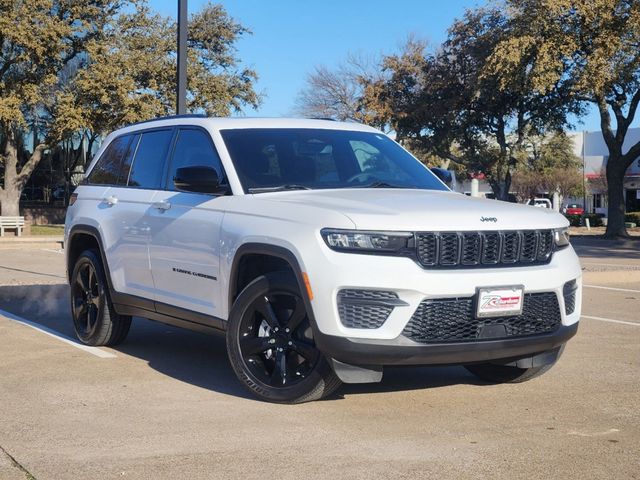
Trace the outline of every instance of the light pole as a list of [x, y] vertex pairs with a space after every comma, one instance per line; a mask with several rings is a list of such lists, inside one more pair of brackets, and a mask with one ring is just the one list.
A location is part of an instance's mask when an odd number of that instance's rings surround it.
[[187, 4], [187, 0], [178, 0], [177, 33], [177, 78], [176, 101], [176, 114], [181, 115], [186, 114], [186, 98], [187, 76], [187, 25], [188, 21]]
[[585, 166], [586, 146], [586, 137], [587, 133], [583, 129], [582, 140], [582, 169], [583, 203], [583, 212], [587, 214], [586, 196], [587, 198], [586, 185], [586, 180], [585, 176], [586, 172]]

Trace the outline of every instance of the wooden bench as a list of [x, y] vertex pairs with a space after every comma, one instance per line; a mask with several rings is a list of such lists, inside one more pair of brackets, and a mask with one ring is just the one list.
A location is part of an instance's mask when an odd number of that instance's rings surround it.
[[16, 230], [18, 236], [22, 236], [22, 230], [25, 224], [25, 220], [23, 216], [0, 216], [0, 236], [4, 236], [6, 229]]

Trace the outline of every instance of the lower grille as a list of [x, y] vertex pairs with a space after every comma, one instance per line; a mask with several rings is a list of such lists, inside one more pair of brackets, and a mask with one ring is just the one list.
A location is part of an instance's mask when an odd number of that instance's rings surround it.
[[[522, 314], [510, 317], [488, 318], [475, 319], [474, 305], [474, 298], [432, 299], [426, 300], [421, 303], [403, 331], [405, 336], [417, 342], [429, 343], [466, 342], [488, 339], [519, 337], [548, 333], [555, 331], [561, 325], [561, 315], [557, 295], [552, 292], [525, 294]], [[487, 335], [482, 333], [491, 331], [491, 335]]]
[[358, 289], [344, 289], [339, 291], [338, 296], [338, 310], [341, 323], [348, 328], [373, 329], [381, 327], [393, 310], [398, 298], [397, 293], [386, 291], [382, 291]]

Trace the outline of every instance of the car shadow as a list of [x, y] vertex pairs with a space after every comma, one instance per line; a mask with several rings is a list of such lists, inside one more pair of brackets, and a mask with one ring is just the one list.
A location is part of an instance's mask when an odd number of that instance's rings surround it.
[[[237, 380], [227, 357], [224, 334], [210, 335], [194, 332], [136, 317], [133, 321], [129, 335], [124, 343], [112, 348], [118, 352], [143, 360], [154, 370], [177, 380], [205, 389], [248, 399], [255, 399]], [[0, 286], [0, 309], [41, 325], [68, 338], [75, 339], [70, 311], [68, 286], [63, 284], [51, 285], [32, 285]], [[336, 400], [352, 395], [437, 388], [460, 384], [483, 384], [461, 367], [386, 367], [382, 382], [375, 384], [356, 384], [344, 385], [326, 400]]]
[[610, 258], [631, 259], [640, 259], [640, 237], [632, 237], [628, 239], [606, 239], [602, 237], [590, 236], [575, 236], [571, 238], [572, 246], [580, 257], [596, 257], [602, 259]]

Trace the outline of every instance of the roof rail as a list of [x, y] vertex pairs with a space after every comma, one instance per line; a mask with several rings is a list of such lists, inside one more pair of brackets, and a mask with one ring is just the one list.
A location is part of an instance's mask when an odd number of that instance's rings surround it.
[[314, 120], [318, 120], [333, 121], [337, 121], [333, 118], [329, 117], [311, 117], [309, 119]]
[[129, 124], [126, 126], [133, 126], [147, 123], [162, 120], [168, 120], [186, 118], [208, 118], [208, 115], [204, 114], [183, 114], [181, 115], [172, 115], [159, 117]]

